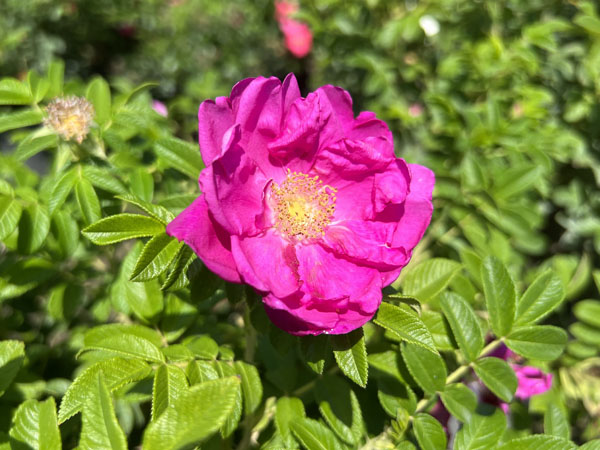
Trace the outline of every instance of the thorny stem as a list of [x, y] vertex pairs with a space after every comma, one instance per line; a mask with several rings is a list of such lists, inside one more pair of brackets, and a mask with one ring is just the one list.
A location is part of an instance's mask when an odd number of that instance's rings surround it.
[[[472, 362], [467, 364], [464, 364], [459, 367], [448, 376], [446, 380], [446, 385], [453, 383], [460, 379], [472, 366]], [[427, 410], [437, 399], [437, 394], [436, 394], [428, 398], [425, 398], [419, 401], [416, 407], [415, 414]], [[496, 339], [483, 348], [478, 358], [486, 356], [498, 347], [503, 341], [502, 339]]]

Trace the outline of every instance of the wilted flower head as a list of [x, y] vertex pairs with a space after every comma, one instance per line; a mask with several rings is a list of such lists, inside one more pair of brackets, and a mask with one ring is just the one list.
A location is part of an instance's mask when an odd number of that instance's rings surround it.
[[275, 2], [275, 17], [279, 24], [280, 29], [284, 35], [285, 39], [286, 47], [292, 54], [298, 58], [305, 57], [310, 51], [312, 47], [312, 34], [308, 25], [290, 17], [298, 11], [298, 4], [288, 1], [282, 0]]
[[52, 129], [66, 140], [75, 139], [78, 143], [82, 142], [88, 133], [92, 121], [95, 113], [93, 106], [88, 100], [82, 97], [70, 96], [53, 99], [46, 108], [47, 116], [44, 120], [44, 125]]
[[202, 102], [199, 111], [199, 144], [206, 168], [200, 173], [199, 183], [202, 194], [167, 226], [167, 233], [187, 243], [208, 267], [228, 281], [248, 283], [261, 293], [267, 314], [276, 325], [292, 334], [344, 334], [359, 327], [372, 318], [381, 302], [383, 287], [392, 283], [409, 260], [431, 219], [434, 176], [430, 170], [395, 157], [392, 136], [386, 124], [369, 111], [354, 116], [351, 97], [346, 91], [329, 84], [302, 98], [295, 77], [290, 74], [283, 83], [275, 78], [246, 79], [235, 85], [230, 96]]

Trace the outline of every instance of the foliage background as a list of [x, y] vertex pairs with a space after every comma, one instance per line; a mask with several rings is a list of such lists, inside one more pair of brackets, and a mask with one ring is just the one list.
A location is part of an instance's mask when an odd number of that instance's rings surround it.
[[[599, 437], [600, 253], [599, 182], [600, 12], [594, 2], [549, 0], [303, 1], [298, 15], [314, 32], [314, 47], [309, 57], [298, 61], [285, 51], [270, 1], [135, 0], [3, 0], [0, 9], [0, 325], [0, 447], [37, 448], [115, 448], [141, 445], [181, 448], [185, 436], [156, 444], [173, 423], [190, 432], [190, 442], [204, 441], [201, 448], [317, 448], [311, 437], [331, 448], [440, 448], [440, 425], [414, 412], [428, 412], [447, 382], [432, 387], [410, 371], [410, 350], [399, 350], [398, 340], [411, 341], [402, 325], [383, 317], [364, 327], [364, 338], [299, 340], [270, 326], [254, 293], [216, 279], [183, 248], [162, 237], [165, 222], [189, 203], [197, 190], [196, 177], [203, 166], [196, 149], [196, 111], [201, 100], [227, 94], [234, 83], [248, 76], [297, 74], [304, 94], [323, 84], [341, 85], [352, 94], [356, 111], [373, 110], [393, 128], [397, 155], [435, 170], [434, 217], [426, 237], [400, 279], [387, 291], [388, 301], [406, 314], [417, 313], [443, 358], [420, 354], [429, 370], [460, 374], [456, 379], [478, 394], [477, 376], [461, 367], [485, 350], [457, 337], [445, 299], [454, 293], [466, 299], [470, 311], [489, 342], [502, 336], [484, 274], [522, 293], [539, 276], [559, 278], [564, 302], [545, 296], [543, 323], [569, 330], [565, 352], [539, 362], [524, 350], [528, 362], [554, 374], [554, 388], [546, 394], [511, 403], [508, 425], [477, 396], [478, 412], [463, 395], [459, 402], [470, 414], [448, 421], [448, 435], [455, 448], [489, 448], [529, 434], [545, 433], [556, 438], [522, 441], [519, 448], [568, 448], [562, 438], [581, 444]], [[61, 92], [85, 95], [95, 104], [97, 126], [81, 146], [65, 143], [40, 126], [44, 105]], [[162, 258], [152, 254], [136, 266], [143, 242], [128, 241], [99, 248], [91, 242], [109, 243], [80, 230], [102, 218], [122, 213], [141, 213], [156, 219], [128, 236], [162, 240]], [[221, 398], [221, 407], [206, 413], [205, 427], [189, 421], [197, 412], [184, 399]], [[427, 36], [419, 22], [425, 16], [432, 16], [440, 25], [439, 33]], [[166, 102], [170, 115], [164, 119], [150, 108], [152, 98]], [[184, 417], [168, 417], [159, 409], [175, 402]], [[136, 350], [133, 356], [108, 338], [115, 333]], [[68, 420], [64, 404], [84, 412]], [[339, 359], [343, 352], [356, 367], [354, 372]], [[512, 385], [509, 373], [493, 393]], [[551, 343], [537, 335], [535, 351]], [[96, 409], [107, 412], [102, 420], [91, 416]], [[485, 435], [486, 426], [501, 432]], [[139, 281], [128, 280], [134, 268]], [[38, 433], [54, 438], [36, 441]], [[505, 265], [511, 277], [501, 277]]]

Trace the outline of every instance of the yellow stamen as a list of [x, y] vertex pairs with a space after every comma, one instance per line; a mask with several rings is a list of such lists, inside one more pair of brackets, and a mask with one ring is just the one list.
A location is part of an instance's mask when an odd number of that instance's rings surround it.
[[279, 185], [274, 183], [271, 190], [275, 205], [275, 225], [277, 229], [289, 237], [304, 239], [316, 238], [324, 235], [326, 228], [329, 224], [335, 210], [336, 189], [328, 185], [324, 185], [318, 176], [311, 177], [302, 173], [292, 172], [288, 169], [287, 178]]

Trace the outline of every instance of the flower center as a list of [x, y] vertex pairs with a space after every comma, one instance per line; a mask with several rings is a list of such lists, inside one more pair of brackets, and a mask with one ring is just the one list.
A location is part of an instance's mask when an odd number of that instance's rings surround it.
[[272, 197], [275, 201], [275, 210], [276, 216], [275, 225], [278, 230], [290, 237], [296, 237], [302, 239], [319, 237], [323, 235], [332, 218], [335, 209], [336, 195], [336, 189], [322, 183], [317, 176], [311, 177], [303, 173], [291, 172], [289, 170], [286, 178], [280, 185], [275, 183], [271, 187]]

